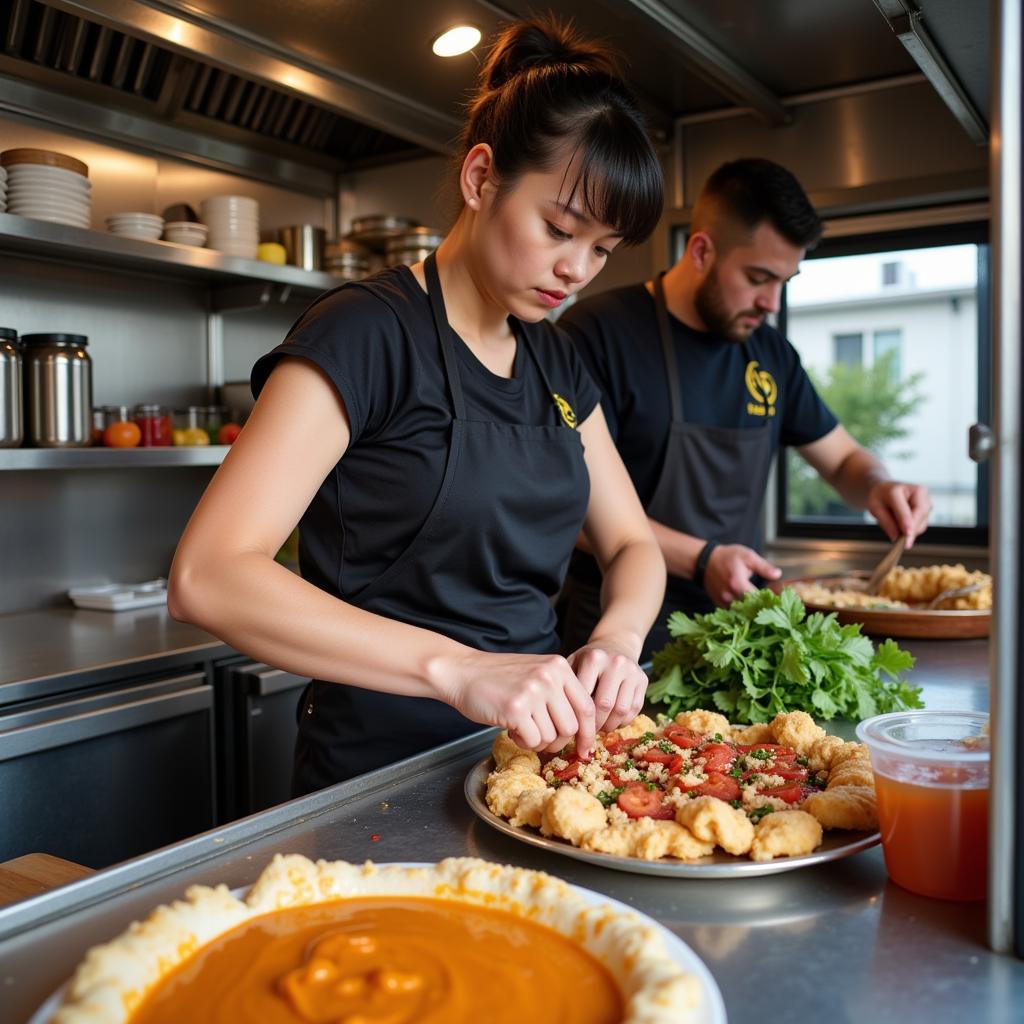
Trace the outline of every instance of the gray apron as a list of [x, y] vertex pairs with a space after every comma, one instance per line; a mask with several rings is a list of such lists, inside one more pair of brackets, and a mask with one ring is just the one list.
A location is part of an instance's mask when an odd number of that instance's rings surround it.
[[[655, 306], [670, 395], [672, 418], [664, 462], [655, 491], [645, 510], [650, 518], [671, 528], [707, 540], [758, 547], [760, 540], [760, 518], [774, 446], [767, 418], [761, 427], [736, 429], [693, 424], [685, 421], [681, 386], [661, 275], [654, 282]], [[570, 653], [585, 644], [600, 615], [600, 588], [573, 578], [568, 585], [563, 614], [563, 651]], [[645, 642], [641, 661], [671, 640], [666, 624], [669, 613], [676, 610], [692, 613], [709, 611], [714, 607], [703, 588], [691, 581], [670, 575], [663, 606]], [[744, 343], [746, 362], [750, 356]]]

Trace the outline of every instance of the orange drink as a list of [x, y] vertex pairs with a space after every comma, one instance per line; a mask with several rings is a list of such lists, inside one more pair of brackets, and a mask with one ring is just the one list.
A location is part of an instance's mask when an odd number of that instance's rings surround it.
[[893, 882], [919, 895], [950, 900], [984, 900], [987, 882], [989, 760], [986, 713], [924, 711], [881, 715], [857, 726], [857, 736], [869, 746], [875, 778], [879, 820], [886, 868]]

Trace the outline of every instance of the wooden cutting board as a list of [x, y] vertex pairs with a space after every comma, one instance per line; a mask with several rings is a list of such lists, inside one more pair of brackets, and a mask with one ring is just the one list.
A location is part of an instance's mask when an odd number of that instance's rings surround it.
[[45, 853], [34, 853], [0, 863], [0, 906], [24, 899], [94, 874], [94, 870]]

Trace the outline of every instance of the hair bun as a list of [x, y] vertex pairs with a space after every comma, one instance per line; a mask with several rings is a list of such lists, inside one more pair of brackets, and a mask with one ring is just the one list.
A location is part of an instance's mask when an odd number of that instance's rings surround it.
[[517, 22], [501, 33], [495, 41], [481, 70], [481, 84], [486, 89], [496, 89], [520, 73], [534, 68], [568, 66], [616, 77], [620, 75], [619, 63], [615, 55], [601, 44], [581, 37], [570, 23], [565, 23], [552, 16]]

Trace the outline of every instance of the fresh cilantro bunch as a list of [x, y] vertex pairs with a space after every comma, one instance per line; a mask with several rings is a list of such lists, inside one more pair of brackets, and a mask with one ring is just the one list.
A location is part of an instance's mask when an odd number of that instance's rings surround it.
[[735, 723], [767, 723], [779, 712], [803, 710], [817, 718], [830, 719], [836, 716], [857, 720], [886, 712], [921, 707], [920, 688], [912, 687], [899, 676], [913, 666], [915, 658], [888, 638], [876, 648], [858, 624], [840, 625], [835, 614], [807, 613], [797, 593], [787, 588], [777, 595], [766, 588], [749, 592], [727, 608], [691, 617], [677, 611], [671, 614], [668, 625], [673, 641], [653, 655], [652, 684], [646, 693], [649, 701], [667, 704], [666, 714], [714, 706]]

